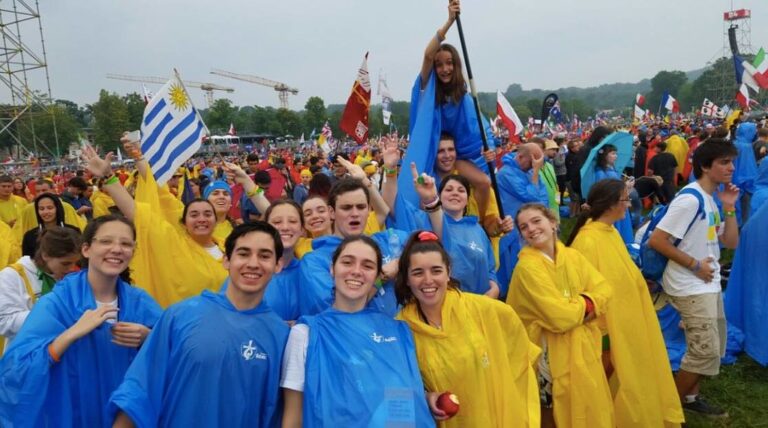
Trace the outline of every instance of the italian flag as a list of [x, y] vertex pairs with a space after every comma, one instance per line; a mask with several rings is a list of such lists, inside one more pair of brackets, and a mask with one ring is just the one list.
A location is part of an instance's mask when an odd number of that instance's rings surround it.
[[754, 67], [756, 71], [755, 75], [753, 76], [760, 87], [764, 89], [768, 88], [768, 58], [766, 58], [766, 54], [763, 48], [761, 48], [755, 58], [753, 62]]

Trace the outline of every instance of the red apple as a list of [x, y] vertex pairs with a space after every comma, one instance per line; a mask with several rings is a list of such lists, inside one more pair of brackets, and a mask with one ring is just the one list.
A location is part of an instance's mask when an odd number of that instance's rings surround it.
[[459, 410], [459, 400], [457, 396], [447, 391], [440, 395], [437, 399], [436, 404], [437, 408], [443, 411], [450, 417], [454, 416]]

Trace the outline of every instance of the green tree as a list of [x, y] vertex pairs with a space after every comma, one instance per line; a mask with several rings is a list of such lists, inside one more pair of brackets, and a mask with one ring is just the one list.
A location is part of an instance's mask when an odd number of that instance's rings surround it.
[[143, 97], [137, 93], [133, 92], [128, 94], [123, 97], [123, 100], [126, 105], [129, 126], [131, 130], [141, 129], [140, 128], [146, 104]]
[[680, 99], [679, 90], [687, 81], [687, 77], [685, 73], [681, 71], [668, 71], [664, 70], [657, 73], [651, 80], [651, 91], [646, 97], [646, 106], [652, 110], [660, 105], [664, 92], [668, 92], [677, 99]]
[[318, 134], [327, 118], [327, 111], [323, 99], [316, 96], [312, 96], [307, 101], [305, 105], [305, 110], [303, 118], [304, 126], [304, 131], [311, 132], [314, 128]]
[[124, 131], [129, 130], [130, 125], [129, 118], [128, 109], [123, 98], [114, 93], [110, 93], [105, 90], [101, 90], [99, 96], [99, 100], [91, 106], [93, 117], [93, 124], [95, 144], [107, 150], [112, 150], [118, 147], [120, 137]]
[[301, 133], [301, 120], [300, 116], [297, 112], [287, 109], [281, 108], [276, 111], [275, 119], [281, 126], [279, 135], [292, 135], [297, 138]]
[[230, 124], [234, 123], [234, 122], [238, 108], [234, 106], [231, 100], [223, 98], [220, 98], [215, 100], [213, 104], [204, 114], [204, 120], [211, 133], [216, 134], [226, 133], [228, 131]]

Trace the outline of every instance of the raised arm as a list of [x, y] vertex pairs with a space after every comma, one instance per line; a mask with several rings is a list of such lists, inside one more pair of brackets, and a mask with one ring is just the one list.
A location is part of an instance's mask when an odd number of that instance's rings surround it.
[[412, 162], [410, 166], [412, 176], [415, 189], [419, 196], [421, 201], [420, 205], [428, 214], [432, 228], [436, 235], [443, 241], [443, 213], [438, 193], [435, 184], [434, 178], [425, 173], [419, 175], [415, 163]]
[[456, 17], [460, 11], [460, 4], [459, 0], [451, 0], [448, 7], [448, 19], [437, 31], [434, 37], [431, 38], [425, 50], [424, 55], [423, 62], [420, 74], [421, 78], [421, 88], [424, 89], [434, 66], [434, 59], [441, 42], [444, 40], [447, 32], [455, 21]]
[[83, 157], [87, 163], [86, 167], [94, 176], [101, 177], [105, 177], [104, 187], [113, 200], [118, 208], [126, 218], [133, 221], [135, 212], [135, 202], [128, 192], [114, 175], [111, 166], [111, 162], [113, 158], [112, 152], [108, 153], [104, 159], [100, 158], [94, 149], [89, 145], [83, 149]]
[[269, 200], [264, 196], [264, 192], [255, 184], [245, 172], [244, 170], [234, 163], [224, 162], [223, 167], [226, 175], [234, 181], [242, 185], [246, 195], [254, 204], [258, 211], [263, 214], [269, 208], [270, 204]]
[[383, 185], [381, 193], [383, 199], [388, 207], [390, 212], [394, 213], [398, 186], [397, 179], [397, 165], [400, 160], [400, 153], [396, 139], [391, 139], [387, 138], [384, 145], [384, 149], [382, 153], [383, 157], [383, 172], [386, 176], [386, 180]]
[[367, 186], [371, 201], [371, 205], [376, 215], [377, 221], [379, 225], [383, 225], [391, 209], [376, 188], [374, 184], [367, 176], [363, 169], [358, 165], [352, 163], [340, 156], [337, 158], [337, 162], [341, 163], [352, 177], [359, 179]]

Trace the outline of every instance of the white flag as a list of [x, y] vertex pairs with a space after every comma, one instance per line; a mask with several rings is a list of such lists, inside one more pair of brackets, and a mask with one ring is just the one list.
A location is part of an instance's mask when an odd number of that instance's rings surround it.
[[181, 165], [196, 153], [201, 146], [203, 136], [209, 133], [199, 114], [192, 104], [191, 100], [178, 74], [174, 73], [173, 77], [162, 87], [145, 108], [141, 126], [142, 140], [141, 146], [142, 152], [149, 163], [158, 184], [163, 185]]

